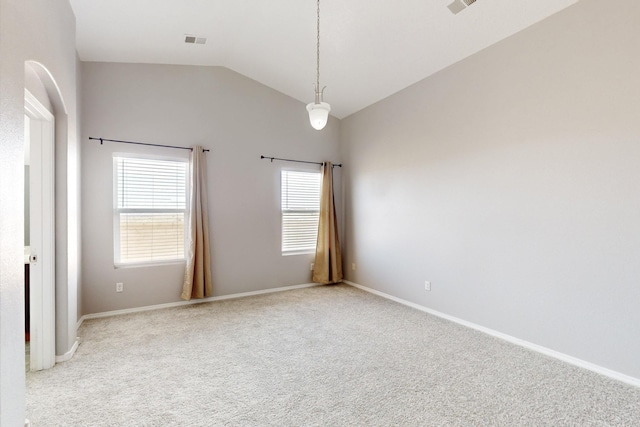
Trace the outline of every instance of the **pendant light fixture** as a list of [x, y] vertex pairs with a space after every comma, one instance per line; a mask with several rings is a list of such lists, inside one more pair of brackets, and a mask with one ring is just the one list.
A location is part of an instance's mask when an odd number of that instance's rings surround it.
[[326, 86], [320, 89], [319, 76], [320, 78], [320, 0], [317, 0], [317, 78], [315, 88], [315, 99], [313, 103], [309, 103], [306, 108], [309, 113], [309, 119], [311, 124], [314, 129], [319, 130], [323, 129], [326, 125], [328, 120], [328, 116], [331, 109], [330, 105], [323, 101], [323, 93]]

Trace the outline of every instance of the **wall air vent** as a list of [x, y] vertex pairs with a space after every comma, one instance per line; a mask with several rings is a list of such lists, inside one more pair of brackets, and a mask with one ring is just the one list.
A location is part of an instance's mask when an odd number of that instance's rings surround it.
[[478, 0], [453, 0], [453, 2], [447, 6], [449, 9], [453, 14], [457, 14], [477, 1]]
[[205, 44], [207, 40], [205, 37], [199, 37], [192, 35], [185, 35], [185, 43], [190, 44]]

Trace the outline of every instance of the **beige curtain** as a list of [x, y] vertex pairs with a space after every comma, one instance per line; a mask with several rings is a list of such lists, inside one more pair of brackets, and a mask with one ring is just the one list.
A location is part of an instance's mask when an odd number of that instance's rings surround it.
[[338, 227], [335, 210], [333, 188], [333, 168], [330, 162], [323, 163], [322, 178], [322, 189], [317, 243], [312, 282], [326, 284], [339, 282], [343, 279], [342, 263], [338, 231]]
[[211, 276], [208, 213], [206, 183], [206, 160], [204, 151], [201, 146], [193, 146], [190, 161], [190, 205], [189, 216], [185, 225], [188, 227], [188, 237], [185, 272], [181, 298], [187, 300], [212, 296], [212, 281]]

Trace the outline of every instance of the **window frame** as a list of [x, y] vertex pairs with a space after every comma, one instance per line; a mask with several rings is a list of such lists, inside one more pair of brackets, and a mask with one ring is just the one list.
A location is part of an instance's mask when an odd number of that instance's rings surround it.
[[[322, 170], [315, 170], [296, 168], [287, 168], [285, 167], [280, 170], [280, 223], [281, 227], [280, 234], [280, 250], [282, 256], [289, 256], [300, 255], [315, 254], [317, 246], [317, 228], [319, 223], [320, 209], [320, 203], [322, 192]], [[318, 185], [318, 198], [317, 211], [310, 211], [317, 214], [318, 221], [316, 224], [314, 236], [314, 244], [313, 248], [299, 249], [285, 249], [285, 210], [283, 206], [284, 197], [283, 184], [284, 174], [289, 172], [312, 174], [317, 175]], [[290, 212], [310, 212], [307, 210], [290, 210]]]
[[[180, 157], [161, 156], [143, 153], [131, 153], [115, 152], [112, 155], [113, 171], [112, 183], [113, 185], [112, 198], [113, 220], [113, 259], [115, 268], [124, 268], [174, 264], [186, 262], [186, 253], [188, 242], [188, 222], [190, 203], [190, 162], [188, 158]], [[185, 209], [157, 209], [129, 208], [118, 208], [118, 201], [119, 190], [118, 185], [118, 158], [126, 158], [148, 160], [176, 162], [185, 164]], [[124, 262], [121, 259], [120, 246], [121, 242], [120, 223], [120, 213], [184, 213], [184, 229], [182, 257], [178, 258], [155, 260], [151, 259], [138, 261]]]

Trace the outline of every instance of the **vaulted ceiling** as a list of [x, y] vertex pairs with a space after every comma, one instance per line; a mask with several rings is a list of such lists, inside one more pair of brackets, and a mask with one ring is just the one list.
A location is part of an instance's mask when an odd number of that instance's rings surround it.
[[[316, 0], [70, 0], [77, 19], [77, 48], [82, 61], [94, 61], [224, 66], [305, 103], [313, 101], [313, 88], [316, 78]], [[327, 86], [324, 99], [332, 105], [332, 115], [343, 118], [513, 34], [573, 4], [579, 0], [476, 0], [338, 0], [320, 0], [320, 83]], [[206, 44], [185, 44], [185, 34], [207, 38]], [[462, 10], [455, 15], [448, 6]], [[465, 8], [461, 1], [473, 3]]]

